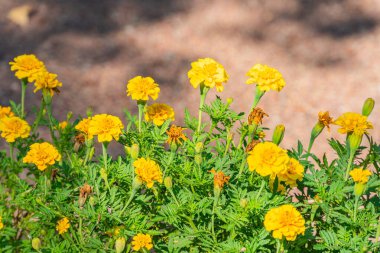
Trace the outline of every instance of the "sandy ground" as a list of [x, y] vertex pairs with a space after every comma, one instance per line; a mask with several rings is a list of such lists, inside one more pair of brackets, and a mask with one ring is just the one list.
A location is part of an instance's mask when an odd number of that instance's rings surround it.
[[[347, 111], [360, 112], [363, 101], [368, 97], [372, 97], [379, 102], [370, 118], [375, 127], [371, 134], [380, 142], [380, 0], [321, 0], [317, 1], [303, 0], [203, 0], [186, 1], [164, 0], [119, 1], [115, 0], [17, 1], [0, 0], [0, 93], [0, 104], [8, 104], [8, 98], [19, 102], [20, 86], [9, 69], [8, 62], [15, 56], [25, 53], [34, 53], [45, 62], [50, 71], [57, 73], [63, 83], [62, 92], [54, 98], [54, 114], [62, 120], [68, 111], [84, 115], [87, 107], [92, 107], [96, 113], [108, 113], [122, 116], [123, 107], [136, 112], [136, 106], [126, 95], [126, 81], [137, 75], [150, 75], [161, 85], [161, 94], [158, 102], [168, 103], [176, 109], [176, 124], [182, 124], [184, 107], [188, 107], [195, 114], [199, 101], [198, 91], [191, 87], [187, 78], [190, 63], [198, 58], [211, 57], [223, 64], [231, 77], [224, 92], [219, 95], [223, 98], [234, 97], [233, 109], [248, 112], [254, 95], [254, 87], [245, 85], [246, 71], [256, 63], [264, 63], [278, 68], [284, 75], [288, 85], [280, 92], [268, 92], [259, 105], [271, 116], [263, 123], [272, 128], [277, 124], [283, 123], [286, 127], [286, 134], [283, 146], [289, 148], [296, 145], [298, 138], [307, 144], [310, 132], [317, 119], [318, 111], [327, 110], [335, 117]], [[328, 147], [324, 138], [335, 137], [341, 138], [334, 127], [331, 133], [325, 132], [315, 145], [317, 152], [321, 153]], [[9, 19], [9, 11], [27, 4], [29, 9], [23, 21]], [[30, 86], [27, 96], [28, 109], [39, 104], [40, 94], [33, 94]], [[216, 93], [209, 93], [208, 100], [212, 99]]]

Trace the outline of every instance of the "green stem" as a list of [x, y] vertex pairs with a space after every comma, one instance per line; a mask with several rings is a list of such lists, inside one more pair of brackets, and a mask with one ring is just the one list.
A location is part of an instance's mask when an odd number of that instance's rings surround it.
[[380, 216], [379, 219], [377, 227], [377, 230], [375, 238], [375, 243], [379, 242], [380, 240], [379, 241], [380, 233]]
[[244, 156], [241, 163], [239, 170], [239, 172], [237, 177], [238, 179], [241, 175], [245, 166], [246, 162], [246, 158], [247, 158], [245, 154]]
[[309, 144], [307, 151], [307, 154], [306, 161], [308, 161], [310, 155], [311, 149], [313, 145], [315, 139], [313, 138], [311, 138]]
[[180, 205], [173, 191], [171, 190], [173, 189], [169, 189], [169, 191], [171, 195], [174, 199], [178, 207], [180, 206]]
[[257, 201], [262, 191], [265, 186], [265, 182], [266, 181], [262, 180], [260, 188], [256, 196], [255, 200]]
[[281, 244], [282, 241], [278, 239], [277, 239], [276, 242], [276, 253], [280, 253], [281, 251], [282, 242]]
[[202, 117], [202, 108], [205, 102], [206, 96], [208, 92], [209, 88], [208, 88], [203, 85], [201, 85], [200, 90], [200, 103], [198, 113], [198, 122], [197, 133], [199, 133], [201, 129]]
[[216, 238], [214, 226], [215, 218], [215, 209], [218, 203], [219, 196], [215, 195], [217, 196], [214, 196], [214, 202], [212, 211], [211, 224], [211, 229], [213, 237], [215, 242], [217, 242], [217, 238]]
[[350, 152], [350, 156], [349, 158], [347, 167], [345, 175], [345, 181], [347, 181], [348, 180], [349, 174], [353, 161], [355, 153], [355, 150], [351, 150]]
[[37, 117], [34, 123], [33, 122], [32, 132], [34, 135], [39, 125], [39, 123], [42, 117], [44, 108], [45, 107], [44, 100], [45, 99], [41, 99], [40, 109], [38, 113]]
[[130, 203], [133, 199], [136, 193], [136, 189], [132, 189], [131, 195], [130, 196], [128, 200], [123, 208], [120, 213], [119, 217], [122, 215]]
[[102, 145], [102, 150], [103, 158], [104, 168], [106, 172], [108, 172], [107, 165], [107, 144], [103, 142]]
[[47, 193], [47, 171], [44, 175], [44, 195], [46, 199]]
[[256, 87], [256, 92], [254, 100], [250, 111], [252, 111], [257, 105], [262, 97], [265, 93], [265, 91], [261, 91], [258, 87], [257, 85]]
[[9, 148], [10, 148], [9, 152], [10, 150], [11, 165], [13, 168], [14, 156], [14, 144], [13, 143], [9, 143]]
[[78, 228], [80, 242], [83, 244], [84, 244], [84, 242], [82, 232], [82, 219], [83, 218], [79, 217], [79, 230]]
[[251, 142], [253, 139], [258, 126], [258, 125], [254, 123], [254, 124], [248, 126], [248, 144], [251, 143]]
[[355, 197], [354, 212], [353, 217], [353, 221], [356, 222], [356, 219], [358, 207], [358, 203], [360, 196], [356, 195]]
[[147, 101], [139, 101], [137, 102], [138, 104], [138, 112], [139, 116], [138, 127], [139, 133], [141, 133], [142, 117], [144, 109], [146, 102]]
[[28, 81], [27, 78], [25, 78], [21, 80], [21, 114], [21, 118], [24, 118], [25, 116], [25, 95]]

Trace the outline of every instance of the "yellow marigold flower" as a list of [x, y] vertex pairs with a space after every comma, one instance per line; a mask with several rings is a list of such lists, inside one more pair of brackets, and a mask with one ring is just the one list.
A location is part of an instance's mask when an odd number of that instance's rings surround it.
[[2, 221], [2, 216], [0, 216], [0, 231], [4, 226], [4, 225]]
[[175, 118], [174, 119], [175, 114], [173, 109], [170, 105], [156, 103], [146, 107], [145, 116], [145, 120], [148, 121], [152, 121], [155, 125], [160, 126], [167, 120], [169, 119], [174, 120]]
[[61, 160], [61, 156], [55, 147], [49, 143], [45, 142], [41, 143], [35, 143], [30, 146], [30, 149], [26, 155], [23, 159], [24, 164], [25, 163], [32, 163], [36, 165], [39, 170], [44, 171], [49, 165], [53, 165], [56, 161], [60, 161]]
[[265, 92], [271, 90], [281, 91], [282, 89], [286, 84], [284, 79], [282, 75], [277, 69], [270, 67], [266, 65], [259, 64], [255, 64], [248, 72], [247, 75], [250, 78], [245, 82], [248, 84], [256, 84], [260, 91]]
[[148, 101], [150, 96], [153, 100], [157, 99], [160, 92], [160, 89], [157, 83], [155, 83], [154, 79], [150, 77], [148, 77], [136, 76], [128, 81], [127, 88], [127, 95], [132, 97], [131, 98], [134, 100], [143, 101]]
[[218, 92], [224, 91], [223, 83], [228, 81], [229, 77], [224, 68], [221, 64], [210, 58], [203, 58], [191, 63], [191, 67], [192, 67], [188, 73], [188, 77], [192, 86], [196, 88], [201, 85], [211, 88], [215, 87]]
[[187, 138], [183, 133], [182, 131], [186, 129], [175, 125], [172, 125], [168, 131], [166, 131], [168, 138], [166, 142], [170, 144], [174, 142], [174, 143], [178, 144], [182, 144], [181, 139], [186, 142]]
[[339, 126], [342, 127], [338, 129], [338, 132], [343, 134], [350, 133], [354, 133], [359, 136], [362, 135], [367, 132], [368, 129], [373, 129], [373, 126], [371, 122], [367, 121], [367, 117], [362, 115], [358, 113], [351, 112], [347, 112], [342, 115], [336, 120], [335, 119], [334, 124]]
[[0, 106], [0, 120], [5, 117], [10, 117], [14, 116], [14, 113], [12, 112], [11, 107], [4, 107]]
[[299, 234], [304, 234], [305, 230], [305, 221], [299, 211], [293, 206], [288, 204], [275, 208], [271, 209], [265, 216], [264, 222], [264, 226], [267, 231], [273, 231], [273, 237], [277, 239], [281, 239], [284, 237], [289, 241], [294, 241]]
[[255, 107], [251, 112], [248, 117], [248, 124], [251, 125], [254, 123], [257, 125], [260, 124], [262, 124], [262, 121], [265, 116], [268, 117], [268, 114], [265, 113], [264, 110], [258, 107]]
[[296, 186], [296, 182], [297, 180], [301, 181], [303, 179], [304, 173], [304, 168], [299, 162], [299, 161], [293, 158], [290, 158], [289, 162], [287, 165], [287, 170], [282, 173], [280, 173], [277, 175], [280, 181], [283, 181], [288, 185], [292, 187], [294, 187]]
[[222, 171], [216, 172], [215, 169], [213, 169], [208, 172], [211, 172], [214, 176], [214, 188], [222, 189], [225, 184], [227, 184], [230, 178], [230, 176], [226, 176]]
[[152, 188], [154, 184], [154, 180], [160, 183], [162, 183], [163, 179], [162, 177], [162, 173], [158, 164], [154, 161], [148, 158], [147, 159], [143, 158], [140, 158], [134, 162], [133, 163], [134, 169], [135, 167], [135, 172], [139, 180], [145, 183], [147, 183], [146, 184], [148, 188]]
[[70, 226], [69, 218], [65, 217], [61, 219], [57, 222], [56, 229], [57, 230], [59, 234], [63, 234], [63, 233], [67, 232]]
[[28, 55], [24, 54], [14, 58], [14, 61], [9, 63], [11, 67], [11, 71], [15, 71], [15, 75], [18, 79], [22, 79], [27, 78], [28, 82], [34, 82], [36, 78], [36, 74], [37, 74], [41, 71], [45, 71], [45, 66], [43, 62], [39, 60], [36, 56], [32, 54]]
[[134, 251], [138, 251], [141, 249], [145, 248], [148, 250], [152, 249], [153, 248], [152, 239], [150, 235], [146, 234], [139, 233], [133, 237], [132, 246]]
[[356, 168], [349, 173], [350, 175], [353, 179], [355, 183], [364, 184], [366, 184], [370, 178], [368, 177], [372, 175], [371, 171], [367, 170], [368, 169], [364, 170], [361, 168]]
[[36, 93], [38, 90], [45, 89], [49, 91], [52, 97], [54, 94], [54, 92], [59, 92], [59, 87], [62, 87], [62, 83], [57, 80], [57, 75], [49, 72], [47, 71], [40, 71], [36, 76], [34, 85], [35, 85], [34, 93]]
[[275, 144], [271, 142], [263, 142], [257, 144], [249, 154], [247, 160], [249, 167], [249, 171], [255, 171], [262, 176], [266, 176], [270, 175], [274, 179], [278, 174], [287, 172], [287, 166], [289, 162], [289, 158], [286, 151]]
[[14, 116], [12, 117], [5, 117], [0, 120], [0, 125], [1, 137], [5, 138], [6, 142], [11, 143], [16, 142], [14, 141], [18, 138], [26, 138], [29, 136], [31, 128], [27, 122], [19, 117]]
[[88, 133], [89, 139], [93, 138], [94, 134], [98, 136], [98, 141], [101, 142], [109, 142], [113, 140], [111, 139], [116, 139], [114, 140], [118, 141], [124, 127], [124, 126], [119, 118], [115, 116], [111, 115], [103, 114], [99, 114], [101, 115], [96, 115], [92, 117], [89, 123], [88, 129]]
[[328, 111], [324, 112], [319, 112], [318, 115], [318, 122], [324, 126], [327, 127], [328, 131], [330, 131], [330, 124], [334, 123], [333, 122], [333, 118], [331, 117], [330, 116]]
[[78, 123], [75, 127], [75, 129], [79, 131], [84, 134], [85, 134], [86, 137], [90, 136], [89, 135], [89, 127], [91, 120], [91, 118], [85, 118], [83, 119], [79, 122]]
[[63, 130], [67, 127], [68, 123], [67, 121], [62, 121], [61, 123], [60, 121], [58, 128], [59, 126], [59, 129]]

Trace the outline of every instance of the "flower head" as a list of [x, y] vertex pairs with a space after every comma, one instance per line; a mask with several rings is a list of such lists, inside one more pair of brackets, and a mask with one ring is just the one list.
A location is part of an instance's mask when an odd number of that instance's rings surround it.
[[157, 83], [155, 83], [154, 79], [150, 77], [148, 77], [136, 76], [128, 81], [127, 88], [127, 95], [132, 97], [133, 100], [144, 101], [148, 101], [150, 96], [153, 100], [157, 99], [160, 92], [160, 89]]
[[88, 130], [88, 139], [92, 139], [94, 135], [97, 135], [99, 143], [100, 142], [111, 142], [113, 138], [117, 141], [118, 141], [124, 127], [121, 121], [118, 117], [111, 115], [104, 114], [100, 114], [93, 117], [92, 117], [89, 123]]
[[133, 167], [134, 165], [136, 176], [137, 174], [138, 179], [146, 184], [148, 188], [152, 188], [154, 184], [154, 180], [160, 183], [162, 183], [163, 179], [162, 177], [162, 173], [158, 164], [154, 161], [148, 158], [147, 159], [143, 158], [139, 158], [139, 159], [133, 162]]
[[45, 66], [43, 62], [41, 61], [33, 54], [28, 55], [24, 54], [14, 58], [14, 61], [9, 63], [11, 67], [11, 71], [15, 71], [15, 75], [18, 79], [22, 79], [27, 78], [28, 82], [32, 82], [36, 80], [36, 75], [40, 72], [45, 70]]
[[79, 131], [84, 134], [85, 134], [86, 137], [90, 136], [89, 135], [89, 127], [91, 120], [91, 118], [85, 118], [83, 119], [79, 122], [78, 123], [75, 127], [75, 129]]
[[371, 171], [367, 170], [368, 169], [364, 170], [361, 168], [358, 168], [354, 169], [349, 173], [350, 175], [353, 179], [355, 183], [362, 184], [366, 184], [370, 178], [368, 177], [372, 175]]
[[196, 88], [201, 85], [211, 88], [215, 87], [218, 92], [224, 91], [223, 83], [228, 81], [229, 77], [224, 68], [221, 64], [210, 58], [203, 58], [191, 63], [191, 67], [192, 67], [188, 73], [188, 77], [192, 86]]
[[247, 159], [250, 171], [255, 171], [262, 176], [266, 176], [270, 175], [274, 179], [276, 175], [286, 173], [287, 169], [287, 166], [289, 162], [289, 158], [285, 150], [279, 147], [275, 144], [271, 142], [263, 142], [257, 144], [249, 154]]
[[333, 122], [333, 118], [331, 117], [330, 116], [328, 111], [324, 112], [319, 112], [318, 115], [318, 122], [324, 126], [325, 128], [326, 126], [329, 132], [330, 130], [330, 124], [334, 123]]
[[260, 64], [256, 64], [248, 71], [247, 76], [249, 76], [249, 79], [245, 82], [248, 84], [256, 84], [259, 89], [264, 92], [271, 90], [281, 91], [282, 89], [286, 84], [281, 73], [276, 69], [268, 66]]
[[282, 172], [277, 175], [279, 179], [279, 181], [283, 181], [288, 185], [292, 187], [296, 186], [296, 182], [297, 180], [301, 181], [303, 179], [304, 173], [304, 168], [299, 162], [299, 161], [291, 157], [287, 165], [287, 170]]
[[152, 249], [153, 248], [152, 239], [150, 235], [146, 234], [139, 233], [133, 237], [132, 246], [134, 251], [138, 251], [143, 248], [145, 248], [148, 250]]
[[338, 129], [338, 132], [343, 134], [350, 133], [354, 133], [359, 136], [362, 135], [367, 132], [368, 129], [373, 129], [373, 126], [371, 122], [367, 121], [367, 117], [362, 115], [358, 113], [351, 112], [347, 112], [342, 115], [336, 120], [333, 123], [341, 127], [341, 128]]
[[4, 225], [2, 221], [2, 216], [0, 216], [0, 231], [4, 226]]
[[66, 217], [65, 217], [61, 219], [57, 222], [56, 229], [57, 230], [59, 234], [63, 234], [63, 233], [67, 232], [68, 228], [70, 227], [70, 223], [68, 218]]
[[59, 128], [59, 129], [63, 130], [67, 127], [68, 123], [67, 121], [63, 121], [61, 122], [60, 122], [58, 126]]
[[32, 163], [36, 165], [39, 170], [44, 171], [49, 165], [53, 165], [56, 161], [60, 161], [61, 160], [61, 156], [56, 148], [52, 145], [46, 142], [42, 142], [44, 143], [35, 143], [30, 146], [30, 149], [26, 155], [23, 159], [24, 164], [25, 163]]
[[248, 124], [251, 125], [254, 123], [257, 125], [260, 124], [262, 124], [262, 121], [265, 116], [268, 117], [268, 114], [265, 113], [264, 110], [258, 107], [255, 107], [251, 112], [248, 117]]
[[34, 85], [35, 85], [34, 93], [35, 93], [39, 90], [48, 90], [53, 97], [54, 93], [55, 92], [59, 92], [59, 87], [62, 87], [62, 83], [61, 82], [57, 80], [57, 75], [49, 72], [47, 71], [40, 71], [35, 77], [35, 81]]
[[214, 188], [222, 189], [225, 184], [227, 184], [230, 178], [230, 176], [227, 176], [221, 171], [218, 172], [213, 169], [208, 172], [211, 172], [214, 176]]
[[173, 108], [165, 104], [161, 104], [157, 103], [149, 106], [147, 106], [145, 113], [145, 120], [148, 121], [152, 121], [155, 125], [160, 126], [167, 120], [169, 119], [174, 120], [175, 118], [174, 119], [175, 114]]
[[6, 142], [11, 143], [16, 142], [14, 141], [18, 138], [26, 138], [29, 136], [31, 128], [30, 127], [28, 123], [24, 120], [18, 117], [14, 116], [10, 117], [5, 117], [0, 120], [0, 127], [1, 137], [5, 138]]
[[168, 136], [168, 138], [166, 142], [170, 144], [174, 142], [174, 143], [178, 144], [182, 144], [181, 139], [186, 142], [187, 138], [183, 133], [183, 129], [184, 130], [187, 128], [183, 128], [175, 125], [171, 125], [170, 129], [167, 131], [166, 132]]
[[304, 234], [305, 230], [305, 221], [299, 211], [293, 206], [289, 204], [287, 204], [276, 208], [272, 208], [265, 216], [264, 222], [264, 226], [267, 231], [273, 231], [273, 237], [277, 239], [281, 239], [284, 237], [289, 241], [294, 241], [299, 234]]
[[4, 107], [0, 106], [0, 120], [5, 117], [10, 117], [14, 116], [14, 113], [12, 112], [11, 107]]

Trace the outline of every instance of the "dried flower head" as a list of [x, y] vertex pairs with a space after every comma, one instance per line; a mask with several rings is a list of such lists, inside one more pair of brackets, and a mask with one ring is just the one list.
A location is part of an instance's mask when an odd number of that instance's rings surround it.
[[286, 151], [275, 144], [271, 142], [263, 142], [258, 144], [257, 144], [249, 154], [247, 159], [250, 171], [255, 171], [262, 176], [271, 176], [271, 178], [275, 178], [278, 174], [287, 172], [287, 166], [289, 162], [289, 158]]
[[333, 118], [331, 117], [330, 116], [328, 111], [324, 112], [319, 112], [318, 115], [318, 122], [324, 126], [327, 127], [328, 131], [330, 131], [330, 124], [334, 123], [333, 122]]
[[34, 93], [35, 93], [39, 90], [47, 90], [49, 91], [51, 96], [53, 96], [55, 91], [59, 93], [59, 87], [63, 87], [61, 82], [57, 80], [57, 75], [49, 72], [47, 71], [41, 71], [35, 75], [35, 81], [34, 85], [35, 85]]
[[264, 226], [267, 231], [273, 231], [273, 237], [277, 239], [282, 239], [284, 238], [289, 241], [293, 241], [296, 239], [297, 235], [304, 234], [305, 230], [305, 220], [297, 209], [293, 205], [287, 204], [276, 208], [272, 208], [265, 216], [264, 221]]
[[355, 169], [354, 169], [349, 173], [350, 175], [353, 179], [355, 183], [362, 184], [366, 184], [368, 182], [369, 178], [372, 174], [372, 172], [366, 169], [364, 170], [361, 168], [357, 168]]
[[10, 117], [14, 116], [14, 112], [13, 114], [11, 107], [6, 107], [0, 106], [0, 120], [5, 117]]
[[81, 187], [80, 187], [79, 204], [80, 208], [81, 206], [82, 208], [85, 203], [87, 198], [92, 192], [92, 187], [86, 183]]
[[214, 188], [222, 189], [225, 184], [227, 184], [230, 178], [230, 176], [227, 176], [221, 171], [218, 172], [213, 169], [208, 172], [211, 172], [214, 176]]
[[118, 141], [124, 127], [121, 121], [118, 117], [112, 115], [104, 114], [100, 114], [93, 117], [92, 117], [88, 127], [88, 139], [92, 139], [94, 135], [97, 135], [99, 143], [100, 142], [111, 142], [114, 138], [117, 142]]
[[139, 233], [133, 237], [132, 243], [132, 247], [134, 251], [139, 251], [139, 250], [144, 248], [148, 250], [152, 249], [153, 248], [152, 239], [150, 235], [146, 234]]
[[282, 75], [277, 69], [270, 67], [266, 65], [258, 64], [256, 64], [248, 71], [247, 76], [249, 76], [249, 79], [245, 82], [248, 84], [256, 84], [260, 91], [265, 92], [271, 90], [281, 91], [282, 89], [286, 84], [284, 79]]
[[262, 119], [263, 121], [264, 116], [268, 117], [268, 114], [267, 114], [263, 111], [264, 110], [258, 107], [255, 107], [251, 112], [249, 115], [248, 120], [248, 124], [250, 125], [254, 124], [253, 123], [257, 125], [262, 124]]
[[30, 146], [30, 149], [26, 155], [23, 159], [24, 164], [25, 163], [32, 163], [36, 165], [38, 169], [42, 171], [44, 170], [49, 166], [55, 164], [56, 161], [60, 161], [61, 160], [61, 156], [55, 147], [49, 143], [45, 142], [42, 143], [35, 143]]
[[1, 137], [5, 138], [6, 142], [11, 143], [16, 142], [14, 141], [18, 138], [26, 138], [29, 136], [31, 128], [30, 127], [28, 123], [24, 120], [18, 117], [14, 116], [10, 117], [5, 117], [0, 120], [0, 127]]
[[368, 129], [373, 129], [373, 126], [371, 122], [367, 121], [367, 117], [362, 115], [358, 113], [351, 112], [347, 112], [342, 115], [336, 120], [335, 119], [334, 124], [339, 126], [342, 127], [338, 129], [338, 132], [344, 134], [350, 133], [354, 133], [359, 136], [362, 135], [367, 132]]
[[211, 88], [215, 87], [218, 92], [224, 91], [223, 83], [228, 81], [229, 77], [224, 68], [221, 64], [210, 58], [203, 58], [191, 63], [191, 68], [188, 73], [188, 77], [192, 86], [196, 88], [201, 85]]
[[143, 158], [140, 158], [132, 163], [135, 169], [135, 172], [139, 180], [147, 185], [148, 188], [152, 188], [154, 184], [154, 180], [160, 183], [162, 183], [163, 179], [162, 177], [162, 173], [158, 164], [154, 161], [148, 158], [147, 159]]
[[61, 219], [57, 222], [56, 229], [60, 235], [61, 234], [62, 234], [67, 232], [70, 226], [69, 218], [65, 217]]
[[174, 120], [175, 114], [173, 109], [170, 105], [156, 103], [146, 107], [145, 116], [145, 120], [148, 121], [152, 121], [155, 125], [160, 126], [167, 120]]
[[183, 133], [183, 129], [184, 130], [187, 128], [183, 128], [175, 125], [171, 125], [170, 129], [167, 131], [166, 132], [168, 136], [168, 138], [166, 142], [170, 144], [174, 142], [174, 143], [178, 144], [182, 144], [182, 143], [181, 139], [186, 142], [187, 138]]
[[34, 82], [36, 78], [36, 74], [37, 74], [42, 71], [45, 71], [45, 66], [43, 62], [41, 61], [33, 54], [28, 55], [24, 54], [24, 55], [17, 56], [14, 60], [14, 61], [9, 63], [11, 67], [11, 71], [15, 71], [15, 76], [19, 79], [23, 79], [27, 78], [28, 82]]
[[131, 98], [134, 100], [142, 101], [146, 101], [149, 100], [149, 97], [155, 100], [157, 99], [160, 92], [160, 89], [157, 83], [155, 83], [154, 79], [150, 77], [148, 77], [136, 76], [128, 81], [127, 88], [127, 95], [132, 97]]

